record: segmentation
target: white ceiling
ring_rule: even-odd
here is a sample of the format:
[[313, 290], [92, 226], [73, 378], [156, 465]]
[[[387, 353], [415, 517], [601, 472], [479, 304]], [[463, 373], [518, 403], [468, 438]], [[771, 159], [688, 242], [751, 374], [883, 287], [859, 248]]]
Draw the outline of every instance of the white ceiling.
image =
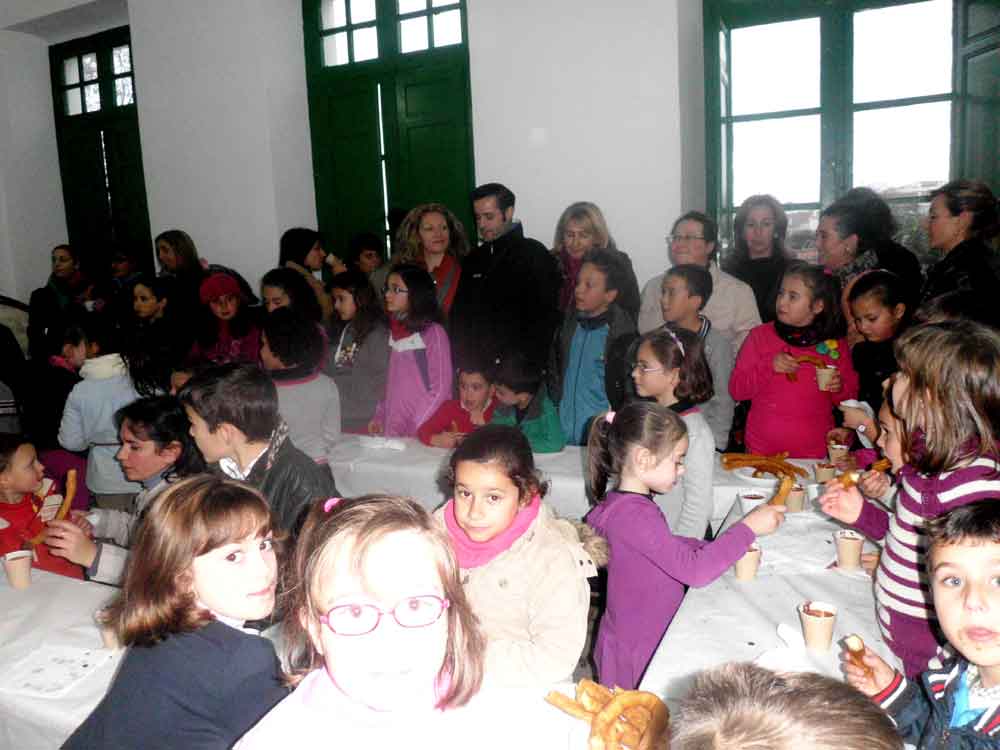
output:
[[52, 44], [83, 36], [114, 27], [128, 24], [128, 0], [4, 0], [0, 5], [0, 28], [39, 36]]

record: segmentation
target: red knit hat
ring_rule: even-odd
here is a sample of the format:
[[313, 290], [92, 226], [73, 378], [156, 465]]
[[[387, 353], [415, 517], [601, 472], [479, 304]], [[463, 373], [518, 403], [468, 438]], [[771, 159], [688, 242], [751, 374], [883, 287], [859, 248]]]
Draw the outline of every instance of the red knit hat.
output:
[[201, 283], [200, 290], [200, 299], [203, 304], [208, 304], [222, 296], [229, 295], [241, 297], [241, 292], [239, 284], [235, 278], [228, 274], [220, 272], [217, 272], [212, 274]]

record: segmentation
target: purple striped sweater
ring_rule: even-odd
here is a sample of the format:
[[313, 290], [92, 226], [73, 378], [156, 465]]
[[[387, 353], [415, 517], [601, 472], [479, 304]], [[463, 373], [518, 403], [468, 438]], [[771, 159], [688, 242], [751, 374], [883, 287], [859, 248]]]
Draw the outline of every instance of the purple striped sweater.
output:
[[900, 488], [897, 495], [895, 514], [890, 514], [872, 502], [866, 502], [854, 526], [869, 538], [886, 541], [875, 578], [876, 600], [885, 609], [918, 619], [936, 619], [925, 568], [926, 539], [923, 531], [924, 521], [937, 517], [956, 507], [991, 497], [1000, 498], [1000, 463], [987, 457], [979, 457], [966, 466], [934, 475], [921, 475], [909, 464], [900, 470]]

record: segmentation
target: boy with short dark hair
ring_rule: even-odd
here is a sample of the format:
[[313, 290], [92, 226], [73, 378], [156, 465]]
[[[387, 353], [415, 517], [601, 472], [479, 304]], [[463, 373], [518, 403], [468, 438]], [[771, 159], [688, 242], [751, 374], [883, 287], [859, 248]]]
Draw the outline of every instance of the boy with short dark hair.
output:
[[699, 407], [712, 430], [717, 450], [722, 451], [726, 449], [732, 424], [735, 405], [729, 393], [728, 385], [734, 362], [734, 352], [728, 339], [713, 328], [710, 321], [701, 313], [713, 293], [713, 284], [711, 275], [706, 268], [695, 264], [682, 264], [671, 267], [667, 272], [662, 283], [661, 310], [666, 324], [692, 331], [702, 339], [704, 352], [714, 384], [714, 396]]
[[618, 257], [605, 250], [592, 250], [584, 256], [574, 295], [575, 309], [567, 311], [551, 351], [549, 372], [550, 378], [549, 391], [552, 399], [558, 406], [562, 432], [570, 444], [581, 445], [586, 444], [589, 425], [594, 416], [610, 409], [618, 409], [624, 401], [628, 373], [626, 368], [627, 352], [637, 335], [634, 320], [615, 303], [625, 280], [625, 271]]
[[927, 557], [928, 575], [940, 627], [949, 643], [916, 682], [907, 680], [866, 647], [861, 668], [842, 655], [847, 680], [878, 703], [894, 720], [904, 740], [921, 748], [949, 748], [975, 750], [1000, 747], [1000, 554], [1000, 498], [990, 498], [961, 506], [927, 523], [929, 549]]
[[499, 403], [494, 412], [491, 423], [518, 427], [528, 440], [534, 453], [549, 453], [560, 452], [565, 446], [565, 439], [562, 433], [558, 414], [547, 393], [541, 366], [533, 362], [524, 353], [515, 352], [501, 360], [494, 378], [496, 399]]
[[424, 444], [443, 448], [452, 449], [468, 434], [491, 421], [496, 404], [494, 397], [495, 388], [486, 369], [480, 365], [469, 364], [459, 368], [458, 375], [459, 398], [446, 401], [417, 431], [417, 436]]
[[278, 400], [275, 385], [267, 375], [254, 365], [229, 363], [205, 368], [194, 375], [178, 394], [192, 426], [191, 432], [207, 463], [217, 464], [220, 471], [231, 478], [244, 481], [260, 490], [271, 505], [278, 528], [296, 533], [311, 502], [339, 494], [328, 467], [318, 465], [292, 444], [278, 410]]

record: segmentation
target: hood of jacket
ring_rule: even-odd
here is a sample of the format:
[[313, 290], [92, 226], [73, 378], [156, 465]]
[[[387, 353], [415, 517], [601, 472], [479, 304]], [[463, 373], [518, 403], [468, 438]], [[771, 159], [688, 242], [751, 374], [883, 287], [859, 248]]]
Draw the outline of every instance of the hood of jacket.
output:
[[127, 368], [119, 353], [97, 356], [87, 360], [82, 366], [79, 373], [83, 379], [92, 380], [100, 380], [128, 374]]

